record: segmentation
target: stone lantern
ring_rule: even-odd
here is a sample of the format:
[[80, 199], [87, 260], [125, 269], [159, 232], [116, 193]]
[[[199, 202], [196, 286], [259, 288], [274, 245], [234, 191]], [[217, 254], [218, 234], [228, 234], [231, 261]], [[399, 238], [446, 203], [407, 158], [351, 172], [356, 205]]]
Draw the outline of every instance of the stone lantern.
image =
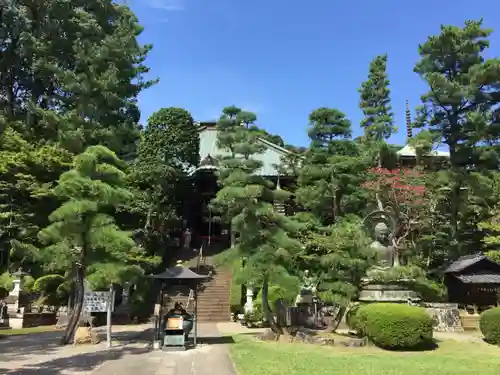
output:
[[29, 274], [23, 271], [22, 272], [22, 268], [19, 268], [16, 272], [11, 275], [14, 277], [12, 284], [13, 282], [13, 288], [11, 292], [10, 291], [9, 296], [12, 296], [19, 297], [23, 290], [24, 286], [24, 278]]
[[11, 275], [14, 277], [13, 282], [13, 288], [10, 292], [6, 300], [8, 306], [8, 310], [19, 314], [20, 309], [25, 306], [25, 302], [24, 294], [23, 290], [25, 277], [30, 274], [23, 271], [20, 267], [16, 272]]

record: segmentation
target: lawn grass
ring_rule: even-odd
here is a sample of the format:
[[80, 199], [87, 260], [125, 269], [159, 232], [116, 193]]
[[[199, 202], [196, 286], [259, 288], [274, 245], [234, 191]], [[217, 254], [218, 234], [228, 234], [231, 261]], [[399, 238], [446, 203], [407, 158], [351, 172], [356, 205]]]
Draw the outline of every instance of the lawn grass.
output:
[[300, 375], [310, 373], [316, 375], [328, 374], [357, 375], [467, 375], [473, 374], [490, 375], [500, 375], [500, 348], [483, 343], [475, 343], [448, 341], [439, 342], [439, 347], [433, 351], [419, 352], [388, 352], [371, 346], [362, 348], [326, 347], [304, 344], [293, 344], [269, 342], [260, 342], [246, 336], [234, 336], [235, 343], [231, 347], [231, 355], [239, 375], [284, 375]]
[[39, 327], [34, 327], [18, 329], [4, 329], [0, 330], [0, 337], [3, 336], [22, 335], [35, 333], [52, 332], [57, 330], [55, 326], [37, 326]]

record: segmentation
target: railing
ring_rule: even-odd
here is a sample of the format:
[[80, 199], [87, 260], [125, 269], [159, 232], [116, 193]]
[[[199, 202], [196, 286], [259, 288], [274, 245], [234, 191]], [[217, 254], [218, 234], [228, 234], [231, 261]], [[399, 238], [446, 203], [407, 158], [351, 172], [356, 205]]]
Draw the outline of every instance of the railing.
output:
[[203, 245], [201, 245], [199, 251], [197, 259], [196, 270], [196, 272], [199, 272], [200, 268], [200, 267], [204, 261], [203, 252]]
[[189, 295], [188, 298], [185, 309], [187, 310], [189, 307], [190, 303], [194, 298], [194, 293], [193, 289], [190, 289]]

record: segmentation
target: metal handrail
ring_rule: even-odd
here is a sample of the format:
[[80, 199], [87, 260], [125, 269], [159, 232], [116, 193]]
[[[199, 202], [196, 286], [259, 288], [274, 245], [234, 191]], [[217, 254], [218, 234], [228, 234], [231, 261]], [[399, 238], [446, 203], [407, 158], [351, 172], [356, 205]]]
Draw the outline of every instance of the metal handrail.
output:
[[199, 250], [197, 262], [196, 269], [196, 270], [198, 273], [201, 265], [201, 263], [203, 256], [203, 245], [201, 245]]
[[186, 305], [186, 311], [189, 307], [190, 303], [194, 298], [194, 290], [192, 289], [191, 288], [189, 294], [188, 299]]

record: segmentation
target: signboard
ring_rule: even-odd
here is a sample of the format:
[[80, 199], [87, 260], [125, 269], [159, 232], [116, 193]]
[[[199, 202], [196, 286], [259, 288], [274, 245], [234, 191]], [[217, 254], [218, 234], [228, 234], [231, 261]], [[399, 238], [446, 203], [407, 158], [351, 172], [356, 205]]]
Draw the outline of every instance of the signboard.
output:
[[181, 317], [169, 317], [167, 321], [167, 325], [166, 329], [169, 330], [182, 330], [183, 328], [183, 318]]
[[[112, 297], [110, 292], [106, 291], [101, 291], [99, 292], [85, 292], [84, 294], [83, 311], [90, 313], [91, 312], [106, 312], [108, 307], [108, 303], [110, 303]], [[111, 303], [111, 310], [113, 311], [114, 307], [114, 303]]]

